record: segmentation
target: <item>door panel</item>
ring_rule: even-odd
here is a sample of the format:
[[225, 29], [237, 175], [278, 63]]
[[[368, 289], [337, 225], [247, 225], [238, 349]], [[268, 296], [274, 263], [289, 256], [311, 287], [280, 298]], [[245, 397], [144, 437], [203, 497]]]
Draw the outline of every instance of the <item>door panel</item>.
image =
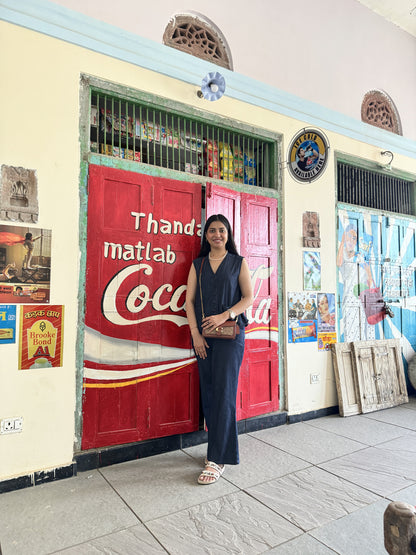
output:
[[198, 429], [198, 376], [184, 309], [187, 274], [192, 260], [197, 256], [200, 244], [200, 226], [201, 186], [96, 166], [89, 166], [89, 177], [84, 374], [83, 417], [83, 449], [136, 441], [170, 434], [187, 432]]
[[332, 356], [338, 396], [340, 416], [349, 416], [358, 414], [362, 412], [358, 383], [357, 373], [355, 365], [355, 359], [353, 349], [353, 343], [336, 343], [332, 345]]
[[277, 239], [277, 200], [256, 195], [229, 190], [209, 184], [206, 203], [207, 219], [211, 214], [222, 213], [227, 217], [233, 227], [237, 247], [241, 255], [247, 259], [251, 274], [255, 300], [253, 306], [247, 310], [249, 324], [246, 330], [246, 345], [244, 357], [240, 372], [239, 387], [237, 395], [237, 416], [239, 420], [275, 411], [279, 406], [278, 328]]
[[370, 412], [394, 406], [408, 401], [407, 392], [405, 384], [400, 342], [399, 340], [380, 340], [372, 342], [355, 342], [353, 346], [363, 413]]
[[240, 241], [240, 229], [241, 225], [240, 202], [241, 201], [240, 194], [234, 191], [208, 183], [206, 189], [206, 220], [213, 214], [222, 214], [226, 216], [232, 226], [235, 243], [239, 249]]
[[246, 403], [241, 416], [246, 418], [277, 410], [279, 405], [278, 377], [278, 345], [276, 332], [278, 327], [277, 239], [277, 200], [245, 194], [241, 202], [241, 219], [243, 223], [241, 233], [241, 254], [246, 257], [252, 274], [253, 287], [255, 302], [248, 311], [249, 323], [247, 334], [249, 347], [246, 354], [242, 369], [248, 385], [246, 393]]

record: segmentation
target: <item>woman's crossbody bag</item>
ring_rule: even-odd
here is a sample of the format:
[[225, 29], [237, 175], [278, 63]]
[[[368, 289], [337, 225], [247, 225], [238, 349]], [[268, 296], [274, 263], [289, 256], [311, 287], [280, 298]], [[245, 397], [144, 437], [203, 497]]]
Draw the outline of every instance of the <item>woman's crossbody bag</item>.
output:
[[[202, 330], [202, 335], [207, 338], [228, 339], [235, 339], [236, 335], [240, 333], [240, 330], [236, 320], [228, 320], [222, 324], [211, 331]], [[205, 317], [203, 305], [202, 292], [201, 279], [202, 269], [205, 259], [205, 257], [202, 261], [199, 274], [199, 283], [201, 306], [202, 316], [203, 320]]]

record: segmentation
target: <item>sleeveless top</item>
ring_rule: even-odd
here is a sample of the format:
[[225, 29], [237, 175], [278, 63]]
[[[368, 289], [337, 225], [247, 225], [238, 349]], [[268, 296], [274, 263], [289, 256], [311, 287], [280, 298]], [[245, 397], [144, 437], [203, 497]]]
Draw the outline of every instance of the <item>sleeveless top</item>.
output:
[[[199, 282], [201, 264], [204, 260], [201, 277], [202, 291], [202, 297], [205, 317], [215, 314], [219, 314], [228, 310], [241, 300], [242, 295], [238, 280], [241, 268], [243, 257], [238, 255], [228, 253], [217, 269], [216, 274], [212, 270], [208, 256], [195, 259], [193, 262], [196, 272], [197, 282], [197, 286], [194, 304], [196, 317], [199, 328], [201, 332], [202, 317], [201, 300]], [[240, 328], [247, 326], [248, 321], [244, 313], [238, 316], [238, 324]]]

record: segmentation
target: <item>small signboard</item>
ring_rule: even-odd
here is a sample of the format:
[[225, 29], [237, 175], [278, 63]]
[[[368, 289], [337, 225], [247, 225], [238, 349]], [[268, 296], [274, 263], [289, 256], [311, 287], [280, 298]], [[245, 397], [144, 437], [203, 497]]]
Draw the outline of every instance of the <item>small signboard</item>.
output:
[[318, 178], [323, 172], [327, 164], [329, 145], [324, 133], [315, 129], [310, 129], [304, 128], [293, 139], [289, 146], [288, 161], [288, 167], [291, 174], [297, 181], [304, 182], [310, 182]]

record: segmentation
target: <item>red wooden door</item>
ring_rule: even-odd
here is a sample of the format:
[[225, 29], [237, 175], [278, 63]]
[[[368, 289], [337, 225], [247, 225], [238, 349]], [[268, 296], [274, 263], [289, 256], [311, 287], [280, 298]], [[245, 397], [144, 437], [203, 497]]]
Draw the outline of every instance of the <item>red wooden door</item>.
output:
[[250, 323], [246, 329], [246, 344], [245, 353], [241, 369], [237, 397], [237, 416], [239, 420], [275, 411], [279, 408], [278, 324], [278, 291], [277, 226], [277, 200], [270, 198], [238, 192], [209, 184], [207, 188], [206, 210], [207, 218], [212, 214], [223, 213], [231, 223], [239, 252], [247, 259], [251, 274], [255, 299], [253, 306], [246, 312]]
[[89, 176], [85, 333], [84, 357], [83, 449], [123, 443], [197, 430], [199, 414], [198, 376], [184, 309], [187, 274], [192, 260], [196, 257], [200, 246], [200, 223], [201, 189], [198, 185], [90, 165]]

